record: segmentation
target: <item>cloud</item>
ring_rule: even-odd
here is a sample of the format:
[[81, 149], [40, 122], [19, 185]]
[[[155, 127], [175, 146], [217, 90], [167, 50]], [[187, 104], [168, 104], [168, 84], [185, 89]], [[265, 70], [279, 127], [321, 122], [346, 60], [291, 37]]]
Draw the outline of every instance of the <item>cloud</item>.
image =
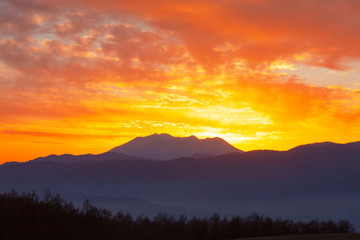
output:
[[[342, 71], [357, 67], [351, 64], [360, 58], [358, 23], [360, 4], [354, 1], [321, 0], [317, 1], [273, 0], [203, 0], [145, 1], [53, 0], [3, 0], [0, 4], [0, 110], [2, 122], [19, 128], [3, 129], [3, 133], [33, 133], [32, 137], [41, 137], [38, 133], [58, 133], [57, 124], [68, 131], [84, 132], [105, 127], [115, 130], [118, 124], [130, 121], [137, 124], [120, 127], [128, 136], [163, 129], [184, 134], [197, 129], [209, 129], [206, 134], [212, 135], [229, 131], [239, 135], [236, 139], [254, 139], [258, 136], [285, 138], [286, 134], [302, 140], [301, 132], [314, 132], [313, 139], [322, 139], [348, 132], [347, 140], [354, 140], [359, 132], [360, 99], [356, 84], [354, 89], [329, 86], [324, 79], [318, 80], [314, 77], [311, 82], [320, 82], [316, 86], [308, 85], [309, 79], [302, 79], [285, 71], [285, 65], [301, 71], [301, 66], [330, 68]], [[160, 121], [169, 123], [167, 128], [160, 128]], [[331, 135], [330, 129], [337, 133]]]
[[353, 91], [343, 88], [333, 88], [317, 86], [310, 86], [296, 79], [288, 78], [283, 79], [284, 82], [275, 82], [272, 78], [257, 75], [239, 79], [238, 84], [238, 90], [237, 99], [250, 103], [253, 109], [272, 116], [272, 119], [281, 124], [306, 124], [311, 121], [314, 126], [322, 125], [324, 126], [336, 124], [339, 120], [343, 123], [340, 116], [353, 116], [348, 119], [352, 119], [352, 124], [346, 124], [343, 126], [354, 126], [354, 123], [358, 121], [360, 115], [359, 96]]
[[78, 0], [85, 5], [89, 4], [103, 9], [112, 9], [113, 11], [126, 12], [141, 20], [149, 23], [156, 28], [170, 32], [183, 41], [194, 56], [205, 65], [211, 65], [218, 62], [219, 54], [214, 48], [229, 43], [239, 50], [235, 51], [238, 56], [257, 63], [280, 58], [292, 59], [295, 54], [309, 53], [312, 57], [311, 61], [304, 62], [311, 65], [319, 65], [335, 69], [343, 69], [342, 60], [346, 58], [360, 58], [360, 49], [356, 44], [360, 36], [356, 30], [358, 14], [354, 9], [359, 8], [359, 4], [352, 1], [298, 1], [294, 0], [286, 1], [236, 1], [230, 0], [224, 1], [220, 0], [206, 1], [157, 1], [150, 3], [144, 0], [134, 1], [100, 1], [96, 0], [86, 1]]
[[[39, 31], [39, 26], [43, 20], [43, 31], [53, 28], [53, 34], [64, 37], [85, 32], [110, 18], [152, 28], [157, 32], [161, 32], [172, 36], [184, 44], [191, 55], [200, 62], [208, 70], [222, 64], [222, 60], [229, 54], [227, 46], [231, 46], [232, 52], [238, 57], [248, 61], [250, 65], [258, 65], [265, 61], [272, 61], [278, 59], [285, 59], [294, 62], [294, 56], [308, 54], [312, 57], [302, 60], [306, 64], [320, 66], [335, 69], [344, 69], [348, 58], [358, 59], [360, 55], [360, 49], [357, 44], [360, 37], [357, 30], [359, 4], [353, 1], [322, 0], [318, 1], [298, 1], [294, 0], [284, 1], [245, 1], [221, 0], [205, 1], [201, 0], [193, 1], [167, 1], [157, 0], [150, 3], [144, 0], [132, 1], [105, 1], [93, 0], [87, 1], [77, 0], [77, 5], [72, 1], [54, 2], [50, 3], [42, 0], [27, 2], [19, 0], [5, 2], [3, 26], [10, 31], [20, 33]], [[29, 14], [15, 14], [24, 11]]]
[[67, 134], [63, 133], [45, 132], [39, 132], [19, 131], [1, 131], [1, 134], [12, 135], [23, 135], [35, 137], [39, 137], [56, 138], [72, 138], [70, 139], [78, 138], [76, 139], [84, 138], [88, 139], [89, 138], [96, 138], [94, 139], [104, 138], [106, 139], [114, 137], [120, 137], [117, 135], [108, 135], [80, 134]]

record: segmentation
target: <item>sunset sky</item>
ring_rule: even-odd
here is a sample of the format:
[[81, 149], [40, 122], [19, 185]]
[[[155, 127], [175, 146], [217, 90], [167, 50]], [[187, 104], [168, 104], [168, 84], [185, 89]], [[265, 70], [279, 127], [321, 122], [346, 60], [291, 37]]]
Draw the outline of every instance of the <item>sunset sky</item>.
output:
[[104, 152], [135, 137], [159, 133], [168, 133], [175, 136], [221, 137], [242, 150], [263, 149], [285, 150], [300, 144], [324, 141], [344, 143], [360, 140], [360, 1], [350, 0], [122, 0], [0, 0], [0, 162], [29, 160], [41, 156], [66, 153], [79, 154]]

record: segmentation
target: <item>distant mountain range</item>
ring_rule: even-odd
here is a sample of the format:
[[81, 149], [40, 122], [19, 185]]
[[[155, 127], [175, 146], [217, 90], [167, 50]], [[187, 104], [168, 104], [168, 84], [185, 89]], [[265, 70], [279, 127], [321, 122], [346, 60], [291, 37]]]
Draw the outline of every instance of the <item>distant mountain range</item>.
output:
[[50, 155], [46, 157], [41, 157], [31, 160], [31, 162], [43, 162], [47, 161], [54, 162], [62, 164], [69, 164], [74, 163], [87, 162], [91, 163], [92, 162], [97, 163], [106, 161], [111, 160], [138, 160], [143, 159], [137, 157], [119, 153], [113, 152], [108, 152], [96, 155], [91, 154], [77, 155], [68, 154], [58, 155]]
[[174, 214], [205, 215], [215, 212], [227, 215], [241, 214], [245, 215], [255, 211], [271, 216], [298, 219], [322, 218], [349, 219], [356, 226], [360, 228], [360, 142], [341, 144], [327, 142], [299, 146], [287, 151], [262, 150], [245, 152], [240, 151], [221, 139], [176, 138], [166, 134], [159, 134], [133, 140], [108, 152], [97, 155], [63, 155], [59, 156], [53, 155], [22, 163], [3, 164], [0, 168], [0, 190], [5, 191], [13, 188], [17, 190], [36, 190], [41, 192], [48, 188], [56, 192], [65, 193], [68, 199], [79, 202], [88, 197], [97, 204], [114, 210], [121, 208], [136, 214], [140, 212], [149, 215], [156, 213], [145, 209], [154, 209]]
[[[199, 139], [195, 136], [185, 137], [174, 137], [168, 134], [155, 134], [145, 137], [137, 137], [130, 141], [124, 144], [114, 148], [107, 152], [96, 155], [91, 154], [79, 155], [64, 154], [62, 155], [51, 155], [44, 157], [39, 157], [30, 161], [48, 161], [67, 164], [71, 163], [86, 162], [100, 162], [110, 160], [171, 160], [183, 157], [204, 158], [235, 152], [242, 152], [242, 151], [234, 147], [224, 140], [220, 138], [213, 138]], [[18, 162], [12, 162], [4, 164], [15, 164]]]
[[138, 137], [120, 146], [114, 148], [109, 151], [134, 156], [141, 158], [146, 158], [164, 160], [169, 160], [184, 157], [190, 157], [196, 155], [200, 156], [203, 155], [220, 155], [235, 152], [240, 152], [242, 151], [234, 147], [221, 138], [213, 138], [199, 139], [195, 136], [185, 137], [174, 137], [168, 134], [155, 134], [145, 137]]

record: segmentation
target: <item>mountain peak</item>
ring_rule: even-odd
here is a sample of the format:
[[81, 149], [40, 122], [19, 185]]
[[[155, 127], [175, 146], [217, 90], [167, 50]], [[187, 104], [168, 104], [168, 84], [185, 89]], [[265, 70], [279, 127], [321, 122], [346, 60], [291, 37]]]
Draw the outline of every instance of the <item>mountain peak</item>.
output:
[[142, 139], [146, 138], [153, 139], [179, 139], [177, 140], [182, 139], [194, 140], [198, 139], [200, 139], [195, 136], [196, 135], [192, 135], [188, 137], [176, 137], [171, 135], [167, 133], [163, 133], [157, 134], [159, 133], [155, 133], [153, 134], [148, 136], [142, 137], [136, 137]]
[[186, 137], [175, 137], [166, 133], [158, 134], [156, 133], [149, 136], [142, 137], [138, 137], [120, 146], [111, 149], [110, 152], [115, 152], [145, 158], [150, 158], [162, 160], [166, 160], [184, 157], [190, 157], [196, 154], [204, 154], [219, 155], [234, 152], [240, 152], [240, 150], [234, 147], [221, 138], [212, 138], [200, 139], [193, 135]]
[[335, 143], [333, 142], [328, 141], [324, 142], [318, 142], [309, 144], [301, 145], [295, 147], [289, 150], [292, 151], [296, 150], [313, 149], [322, 149], [331, 148], [338, 145], [343, 145], [341, 144]]
[[199, 139], [194, 135], [192, 135], [187, 138], [194, 139]]
[[159, 134], [155, 133], [149, 136], [146, 137], [158, 137], [169, 138], [169, 137], [173, 138], [173, 136], [169, 134], [165, 133], [161, 133]]

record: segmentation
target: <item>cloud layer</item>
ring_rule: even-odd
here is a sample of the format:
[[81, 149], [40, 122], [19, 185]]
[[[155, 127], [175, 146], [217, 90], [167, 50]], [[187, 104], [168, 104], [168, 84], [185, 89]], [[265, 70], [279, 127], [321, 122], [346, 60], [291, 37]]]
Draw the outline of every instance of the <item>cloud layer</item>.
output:
[[[69, 1], [21, 0], [0, 0], [0, 111], [1, 117], [0, 134], [1, 140], [8, 139], [0, 148], [8, 149], [0, 161], [21, 160], [43, 154], [66, 151], [77, 153], [88, 151], [101, 151], [139, 135], [144, 135], [156, 132], [167, 132], [177, 135], [221, 136], [243, 149], [268, 148], [284, 149], [300, 143], [329, 140], [338, 142], [355, 141], [360, 132], [360, 99], [359, 80], [345, 73], [360, 71], [356, 66], [360, 59], [360, 35], [359, 27], [360, 4], [355, 1], [322, 0], [316, 1], [227, 0], [137, 1], [112, 1], [84, 0]], [[301, 76], [302, 69], [329, 69], [342, 73], [341, 78], [344, 84], [336, 86], [327, 81], [327, 75], [307, 74], [305, 78]], [[22, 155], [12, 156], [13, 149], [25, 145], [34, 147]], [[43, 145], [48, 147], [46, 151], [40, 150]]]

